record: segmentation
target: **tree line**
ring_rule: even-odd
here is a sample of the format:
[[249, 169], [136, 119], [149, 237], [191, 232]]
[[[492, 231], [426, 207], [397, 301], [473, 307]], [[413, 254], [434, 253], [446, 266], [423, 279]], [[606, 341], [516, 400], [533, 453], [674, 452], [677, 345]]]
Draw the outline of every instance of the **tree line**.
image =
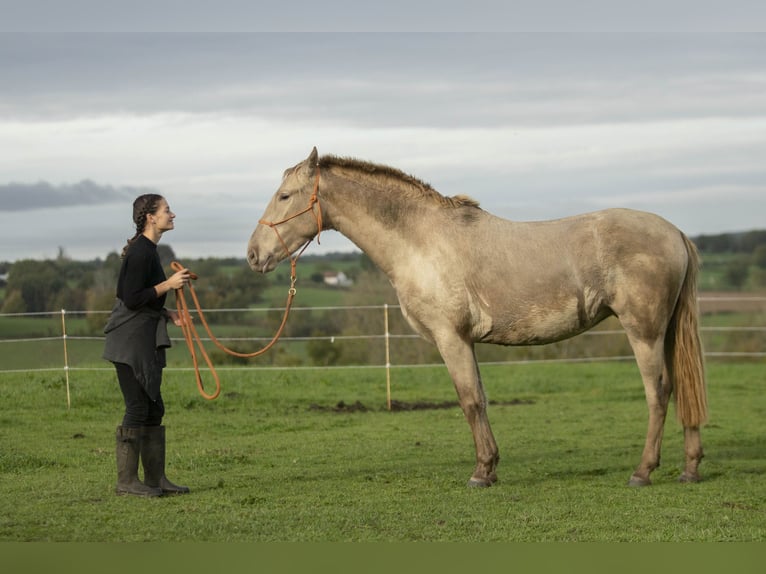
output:
[[[121, 262], [120, 256], [114, 251], [103, 260], [79, 261], [69, 259], [61, 248], [57, 257], [51, 260], [22, 260], [0, 266], [0, 273], [7, 273], [7, 278], [0, 301], [0, 310], [4, 313], [28, 313], [58, 311], [62, 309], [94, 311], [111, 309], [115, 298], [115, 293]], [[204, 293], [206, 304], [214, 308], [243, 307], [260, 301], [262, 292], [269, 283], [263, 276], [253, 273], [242, 260], [209, 258], [195, 260], [187, 263], [201, 276], [195, 286], [198, 292]], [[169, 245], [158, 245], [158, 253], [168, 276], [173, 273], [169, 264], [177, 258]], [[221, 268], [227, 266], [236, 270], [226, 273], [221, 272]]]
[[733, 233], [726, 233], [709, 235], [703, 234], [693, 238], [694, 243], [703, 254], [753, 254], [766, 248], [766, 230], [752, 230], [752, 231]]
[[[76, 261], [67, 257], [60, 247], [58, 256], [51, 260], [20, 260], [12, 263], [0, 262], [0, 276], [7, 277], [5, 285], [0, 284], [0, 313], [29, 313], [57, 311], [61, 309], [84, 310], [88, 311], [110, 309], [113, 303], [121, 259], [115, 251], [102, 260]], [[717, 279], [716, 288], [733, 290], [766, 288], [766, 230], [696, 236], [693, 240], [703, 257], [703, 273], [715, 274]], [[246, 307], [261, 302], [263, 293], [270, 283], [269, 277], [252, 272], [242, 258], [205, 258], [185, 262], [201, 276], [195, 287], [200, 294], [204, 294], [205, 306], [211, 308], [233, 308]], [[344, 254], [345, 259], [354, 259], [359, 273], [366, 274], [369, 280], [355, 284], [347, 304], [369, 304], [376, 291], [375, 283], [379, 281], [388, 287], [388, 281], [381, 276], [364, 253]], [[169, 275], [169, 265], [176, 257], [170, 244], [157, 245], [161, 260]], [[317, 260], [337, 258], [338, 253], [326, 256], [314, 255], [305, 257]], [[321, 282], [321, 274], [316, 273], [311, 280]]]

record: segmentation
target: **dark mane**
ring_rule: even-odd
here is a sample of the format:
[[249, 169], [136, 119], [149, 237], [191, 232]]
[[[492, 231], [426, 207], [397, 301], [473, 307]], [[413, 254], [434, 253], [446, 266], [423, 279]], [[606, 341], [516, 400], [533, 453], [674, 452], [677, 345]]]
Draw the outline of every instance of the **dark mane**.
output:
[[464, 206], [479, 207], [479, 202], [465, 195], [459, 195], [451, 197], [444, 196], [434, 189], [431, 185], [400, 170], [392, 167], [373, 163], [353, 158], [325, 155], [319, 159], [319, 167], [337, 167], [348, 170], [359, 172], [365, 176], [377, 179], [387, 180], [388, 186], [391, 187], [390, 179], [394, 181], [396, 187], [410, 194], [416, 194], [436, 202], [445, 207], [460, 207]]

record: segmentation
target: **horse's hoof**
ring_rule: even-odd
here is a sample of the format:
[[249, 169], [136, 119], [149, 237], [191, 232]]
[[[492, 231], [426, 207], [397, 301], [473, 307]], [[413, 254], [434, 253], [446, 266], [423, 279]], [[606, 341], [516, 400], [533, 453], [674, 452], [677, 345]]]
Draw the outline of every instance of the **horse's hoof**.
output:
[[490, 478], [480, 478], [472, 477], [468, 482], [468, 486], [474, 488], [486, 488], [491, 486], [496, 480], [496, 477], [494, 481]]
[[678, 480], [679, 483], [696, 483], [701, 481], [700, 476], [696, 474], [688, 474], [685, 472], [681, 474]]
[[627, 484], [632, 487], [643, 487], [651, 485], [651, 481], [647, 478], [643, 478], [633, 475], [629, 480]]

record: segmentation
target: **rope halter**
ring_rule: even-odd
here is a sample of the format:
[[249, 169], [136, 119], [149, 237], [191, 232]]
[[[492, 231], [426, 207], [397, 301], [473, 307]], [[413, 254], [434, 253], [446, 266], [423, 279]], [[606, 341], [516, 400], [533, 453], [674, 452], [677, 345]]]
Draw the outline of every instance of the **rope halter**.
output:
[[[293, 257], [286, 243], [278, 232], [277, 226], [287, 222], [309, 212], [313, 213], [315, 217], [317, 225], [317, 231], [316, 236], [318, 245], [320, 242], [320, 237], [322, 229], [322, 217], [321, 204], [318, 199], [320, 175], [320, 169], [317, 163], [314, 188], [307, 207], [302, 210], [279, 221], [270, 221], [263, 219], [259, 219], [259, 224], [265, 225], [273, 229], [277, 237], [291, 261], [294, 269], [295, 263], [313, 239], [309, 239], [298, 252], [297, 256]], [[318, 206], [316, 212], [314, 210], [314, 205]]]

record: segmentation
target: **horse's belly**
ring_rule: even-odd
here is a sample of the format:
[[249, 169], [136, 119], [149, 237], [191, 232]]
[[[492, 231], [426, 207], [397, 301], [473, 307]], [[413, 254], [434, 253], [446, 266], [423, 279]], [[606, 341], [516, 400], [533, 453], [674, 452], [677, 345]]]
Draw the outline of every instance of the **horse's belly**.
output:
[[611, 314], [608, 309], [603, 308], [591, 313], [586, 312], [576, 299], [568, 303], [555, 306], [548, 306], [531, 304], [525, 309], [518, 309], [513, 313], [492, 318], [492, 327], [480, 337], [481, 342], [509, 345], [537, 345], [551, 343], [572, 337], [590, 329]]

